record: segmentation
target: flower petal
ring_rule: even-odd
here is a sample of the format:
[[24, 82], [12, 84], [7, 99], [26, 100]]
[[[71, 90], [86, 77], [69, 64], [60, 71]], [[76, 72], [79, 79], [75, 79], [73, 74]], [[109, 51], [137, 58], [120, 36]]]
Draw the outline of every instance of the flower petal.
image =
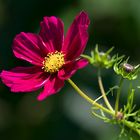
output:
[[50, 52], [56, 51], [54, 50], [60, 51], [62, 47], [64, 38], [63, 23], [61, 20], [62, 19], [57, 18], [53, 16], [49, 17], [44, 17], [44, 20], [41, 22], [40, 27], [41, 25], [40, 35], [48, 48], [49, 48]]
[[41, 101], [45, 99], [47, 97], [58, 92], [59, 92], [59, 91], [64, 85], [64, 80], [59, 79], [57, 76], [51, 76], [47, 82], [46, 83], [44, 87], [44, 89], [39, 95], [37, 98], [40, 102]]
[[41, 39], [38, 35], [30, 33], [26, 33], [22, 32], [16, 36], [13, 43], [13, 51], [16, 57], [27, 61], [31, 63], [32, 64], [40, 66], [42, 65], [42, 62], [44, 58], [47, 54], [48, 50], [47, 49], [43, 44], [42, 40]]
[[86, 13], [85, 12], [81, 12], [75, 19], [71, 26], [70, 27], [67, 33], [64, 43], [62, 50], [66, 55], [66, 59], [68, 60], [72, 60], [80, 56], [81, 52], [82, 54], [84, 50], [88, 39], [88, 35], [87, 30], [89, 23], [90, 22], [88, 17]]
[[88, 63], [89, 62], [85, 59], [79, 59], [79, 60], [72, 62], [69, 63], [65, 65], [63, 69], [61, 69], [58, 73], [58, 77], [61, 79], [65, 80], [71, 77], [77, 70], [82, 68], [86, 66]]
[[17, 67], [13, 69], [10, 71], [2, 71], [1, 76], [1, 78], [4, 84], [5, 84], [9, 87], [10, 87], [12, 92], [29, 92], [34, 91], [42, 87], [47, 81], [48, 76], [43, 73], [40, 69], [40, 68], [34, 66], [32, 67]]

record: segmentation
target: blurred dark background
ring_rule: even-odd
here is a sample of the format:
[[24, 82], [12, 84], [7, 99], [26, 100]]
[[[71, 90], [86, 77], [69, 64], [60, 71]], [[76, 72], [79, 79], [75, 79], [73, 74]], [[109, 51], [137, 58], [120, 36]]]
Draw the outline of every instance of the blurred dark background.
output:
[[[0, 72], [3, 68], [7, 70], [17, 66], [28, 66], [26, 62], [16, 59], [13, 55], [11, 47], [13, 39], [16, 35], [22, 31], [27, 32], [33, 32], [37, 33], [39, 30], [39, 24], [43, 17], [52, 15], [60, 17], [64, 22], [66, 32], [74, 17], [82, 10], [87, 11], [89, 15], [91, 22], [89, 29], [90, 38], [86, 50], [87, 54], [92, 48], [93, 50], [96, 43], [100, 44], [101, 50], [106, 50], [115, 45], [114, 53], [118, 52], [120, 55], [125, 54], [126, 56], [130, 56], [130, 61], [132, 64], [136, 64], [140, 63], [140, 0], [49, 0], [0, 0]], [[70, 86], [66, 81], [64, 88], [59, 93], [48, 98], [42, 102], [37, 102], [36, 97], [40, 91], [29, 93], [11, 93], [7, 87], [1, 83], [0, 88], [0, 140], [55, 140], [117, 140], [120, 132], [120, 128], [111, 124], [107, 124], [96, 118], [91, 113], [91, 106], [79, 96]], [[99, 96], [99, 89], [97, 85], [96, 69], [89, 66], [77, 72], [72, 78], [76, 83], [92, 97], [95, 98]], [[118, 83], [118, 78], [110, 69], [109, 71], [103, 71], [103, 79], [106, 89]], [[129, 83], [128, 81], [125, 81], [121, 100], [122, 104], [126, 102], [126, 95]], [[140, 99], [139, 90], [137, 90], [135, 100], [138, 109], [140, 106], [139, 98]], [[139, 85], [140, 79], [139, 77], [134, 83], [135, 87]], [[109, 99], [113, 104], [115, 99], [110, 94]], [[138, 135], [134, 135], [135, 140], [139, 139]], [[126, 137], [122, 137], [121, 139], [126, 140], [130, 138]]]

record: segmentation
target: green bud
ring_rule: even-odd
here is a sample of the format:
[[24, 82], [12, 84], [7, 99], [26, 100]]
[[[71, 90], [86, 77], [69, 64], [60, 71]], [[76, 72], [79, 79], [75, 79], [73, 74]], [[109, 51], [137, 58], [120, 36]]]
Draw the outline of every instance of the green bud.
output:
[[113, 47], [111, 48], [106, 52], [99, 52], [98, 47], [98, 46], [97, 44], [94, 51], [91, 51], [91, 57], [90, 57], [86, 55], [83, 55], [81, 56], [87, 59], [88, 59], [89, 63], [94, 66], [96, 67], [105, 68], [107, 69], [113, 66], [113, 65], [116, 60], [116, 56], [115, 54], [112, 58], [110, 55], [110, 54], [114, 48]]
[[124, 78], [131, 80], [133, 80], [137, 78], [139, 70], [140, 70], [140, 65], [134, 66], [131, 65], [127, 63], [128, 59], [125, 61], [123, 61], [122, 59], [118, 61], [114, 64], [114, 70], [116, 73], [120, 75]]

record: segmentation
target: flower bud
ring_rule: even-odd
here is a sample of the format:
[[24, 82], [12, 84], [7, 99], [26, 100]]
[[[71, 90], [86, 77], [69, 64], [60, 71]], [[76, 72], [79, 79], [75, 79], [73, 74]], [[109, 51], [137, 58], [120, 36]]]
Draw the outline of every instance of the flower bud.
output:
[[113, 49], [113, 47], [111, 48], [106, 52], [99, 52], [98, 47], [98, 46], [97, 44], [94, 51], [91, 51], [91, 57], [84, 55], [81, 56], [89, 60], [89, 63], [96, 67], [105, 68], [107, 69], [113, 66], [113, 65], [116, 60], [114, 59], [116, 59], [116, 55], [112, 57], [111, 58], [110, 54]]
[[116, 119], [118, 120], [122, 120], [124, 117], [123, 113], [121, 112], [117, 112]]
[[131, 65], [127, 63], [123, 63], [122, 65], [122, 69], [123, 68], [125, 72], [129, 73], [133, 71], [134, 70], [134, 66]]
[[130, 65], [132, 64], [127, 63], [128, 59], [127, 60], [126, 59], [123, 63], [122, 60], [118, 61], [114, 64], [114, 71], [118, 74], [122, 76], [124, 78], [131, 80], [133, 80], [137, 78], [139, 70], [140, 70], [140, 65], [134, 66]]
[[100, 57], [106, 57], [106, 58], [108, 61], [111, 60], [111, 56], [108, 54], [107, 56], [106, 53], [102, 52], [99, 52]]

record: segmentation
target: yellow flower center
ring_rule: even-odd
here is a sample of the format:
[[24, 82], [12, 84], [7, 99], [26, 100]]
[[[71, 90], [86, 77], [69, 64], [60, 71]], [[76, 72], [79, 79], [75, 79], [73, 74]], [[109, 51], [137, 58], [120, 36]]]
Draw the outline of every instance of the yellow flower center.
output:
[[43, 65], [42, 69], [46, 72], [53, 73], [57, 72], [65, 63], [64, 58], [64, 54], [62, 52], [54, 51], [56, 52], [48, 53], [47, 58], [46, 56], [44, 62], [43, 60]]

